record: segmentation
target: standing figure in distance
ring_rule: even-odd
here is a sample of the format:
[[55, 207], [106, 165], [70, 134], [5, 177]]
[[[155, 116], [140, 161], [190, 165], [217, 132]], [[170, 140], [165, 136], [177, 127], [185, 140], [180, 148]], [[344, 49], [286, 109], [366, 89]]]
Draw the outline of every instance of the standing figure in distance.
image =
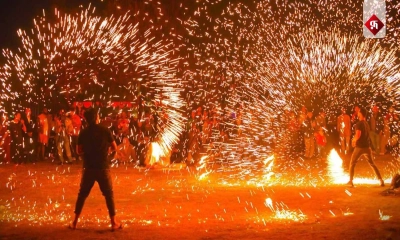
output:
[[[66, 127], [65, 124], [66, 118], [62, 111], [60, 111], [60, 114], [54, 116], [54, 124], [55, 140], [58, 158], [60, 164], [68, 163], [72, 163], [72, 158], [70, 144], [70, 140], [69, 136], [66, 131]], [[64, 159], [64, 153], [65, 153], [68, 159], [65, 163]]]
[[34, 151], [35, 151], [36, 140], [34, 135], [35, 125], [34, 119], [31, 115], [31, 109], [26, 107], [24, 116], [22, 118], [24, 121], [26, 128], [26, 132], [23, 133], [24, 142], [23, 147], [25, 162], [36, 162]]
[[343, 106], [341, 109], [341, 115], [338, 116], [337, 121], [337, 130], [339, 133], [340, 140], [341, 152], [344, 154], [348, 154], [350, 149], [351, 126], [351, 123], [350, 116], [346, 114], [346, 110]]
[[45, 158], [45, 147], [48, 143], [48, 132], [49, 134], [48, 123], [47, 115], [48, 113], [47, 108], [43, 108], [42, 112], [38, 117], [37, 123], [38, 131], [38, 141], [37, 146], [38, 144], [37, 155], [37, 160], [42, 162]]
[[373, 150], [373, 152], [377, 154], [380, 153], [380, 137], [384, 127], [384, 123], [383, 116], [381, 115], [379, 107], [375, 104], [372, 108], [372, 113], [369, 118], [370, 133], [371, 143]]
[[384, 186], [384, 182], [378, 169], [375, 164], [373, 160], [372, 150], [370, 145], [369, 126], [366, 120], [366, 116], [367, 112], [364, 108], [361, 108], [358, 113], [358, 120], [359, 120], [355, 126], [355, 135], [352, 141], [352, 145], [354, 148], [351, 158], [349, 173], [350, 173], [350, 180], [347, 185], [353, 186], [354, 169], [361, 155], [366, 154], [368, 163], [373, 169], [376, 175], [380, 181], [380, 186]]
[[14, 120], [11, 121], [9, 125], [9, 131], [11, 140], [10, 143], [10, 148], [11, 158], [13, 163], [20, 164], [22, 163], [23, 145], [23, 132], [24, 128], [26, 130], [23, 126], [21, 122], [21, 114], [17, 111], [14, 116]]
[[110, 171], [110, 165], [107, 159], [108, 151], [110, 145], [114, 151], [117, 151], [117, 146], [109, 129], [98, 124], [99, 120], [97, 112], [93, 109], [90, 109], [85, 112], [85, 118], [88, 125], [85, 129], [80, 132], [76, 149], [78, 155], [83, 157], [83, 169], [81, 182], [75, 209], [75, 220], [71, 223], [70, 228], [75, 229], [85, 201], [89, 194], [95, 182], [99, 184], [100, 189], [105, 199], [111, 221], [111, 230], [122, 229], [122, 224], [116, 221], [115, 214], [116, 216], [115, 208], [111, 174]]
[[[76, 152], [76, 148], [79, 134], [81, 129], [82, 123], [81, 119], [77, 113], [76, 115], [75, 108], [73, 107], [71, 107], [69, 112], [68, 117], [72, 125], [71, 127], [70, 125], [66, 128], [68, 129], [67, 131], [70, 136], [70, 141], [73, 159], [74, 157], [76, 161], [79, 161], [80, 160], [78, 155]], [[72, 130], [71, 128], [72, 126]]]
[[314, 154], [315, 143], [314, 136], [315, 122], [313, 118], [313, 112], [309, 111], [306, 118], [303, 122], [301, 128], [303, 133], [305, 146], [305, 153], [304, 157], [307, 159], [313, 158]]
[[11, 143], [10, 134], [8, 121], [7, 114], [4, 112], [0, 112], [0, 162], [7, 163], [7, 164], [11, 162], [11, 158], [10, 141]]

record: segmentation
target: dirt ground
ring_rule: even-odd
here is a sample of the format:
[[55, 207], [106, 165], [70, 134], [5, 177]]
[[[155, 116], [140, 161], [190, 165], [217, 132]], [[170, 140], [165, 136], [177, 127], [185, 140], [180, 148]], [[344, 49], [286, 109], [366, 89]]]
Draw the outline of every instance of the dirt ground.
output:
[[[246, 176], [232, 178], [233, 174], [231, 170], [214, 172], [201, 179], [195, 168], [187, 168], [182, 165], [161, 169], [140, 169], [130, 165], [121, 165], [112, 167], [117, 216], [125, 224], [123, 230], [111, 232], [105, 202], [97, 185], [93, 189], [85, 204], [78, 229], [74, 231], [67, 228], [72, 218], [80, 179], [81, 168], [79, 164], [61, 166], [48, 162], [16, 166], [12, 165], [0, 165], [0, 239], [7, 239], [400, 239], [400, 193], [385, 195], [381, 193], [390, 187], [379, 187], [377, 179], [371, 184], [358, 184], [353, 188], [338, 184], [332, 184], [324, 170], [325, 165], [308, 160], [283, 173], [276, 173], [270, 178], [261, 177], [259, 182], [249, 181]], [[388, 181], [396, 169], [392, 158], [382, 157], [375, 161]], [[374, 179], [372, 172], [364, 160], [357, 165], [356, 176]]]

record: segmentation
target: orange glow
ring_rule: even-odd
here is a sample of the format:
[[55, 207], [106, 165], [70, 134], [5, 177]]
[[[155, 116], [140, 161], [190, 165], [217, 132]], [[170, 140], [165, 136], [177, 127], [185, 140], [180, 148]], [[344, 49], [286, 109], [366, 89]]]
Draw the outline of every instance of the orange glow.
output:
[[200, 180], [201, 180], [207, 177], [212, 171], [208, 171], [206, 172], [201, 174], [198, 178]]
[[[333, 148], [328, 156], [328, 174], [331, 179], [332, 183], [337, 184], [344, 184], [348, 182], [349, 178], [348, 174], [345, 173], [342, 165], [343, 161], [335, 149], [334, 150]], [[353, 184], [377, 184], [378, 180], [377, 179], [363, 178], [357, 178], [353, 179]], [[390, 179], [386, 179], [384, 183], [390, 183]]]
[[163, 156], [163, 152], [160, 146], [157, 142], [152, 142], [151, 145], [151, 155], [149, 164], [152, 165], [157, 164], [155, 163], [160, 163], [160, 157]]

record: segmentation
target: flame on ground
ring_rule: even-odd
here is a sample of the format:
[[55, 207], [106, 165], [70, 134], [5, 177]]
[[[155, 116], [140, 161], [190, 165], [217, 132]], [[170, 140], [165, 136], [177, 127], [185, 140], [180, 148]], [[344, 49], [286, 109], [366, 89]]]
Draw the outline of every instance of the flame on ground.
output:
[[[344, 184], [348, 182], [349, 180], [349, 175], [344, 171], [343, 166], [343, 161], [335, 149], [332, 149], [329, 154], [327, 159], [328, 163], [328, 174], [333, 184]], [[378, 179], [363, 178], [354, 178], [353, 181], [354, 184], [378, 184]], [[386, 179], [384, 183], [390, 183], [390, 179]]]
[[328, 172], [329, 176], [334, 184], [345, 184], [349, 179], [348, 175], [344, 173], [343, 166], [343, 161], [335, 149], [332, 149], [329, 154], [327, 159], [328, 161]]
[[150, 150], [151, 154], [149, 162], [149, 165], [161, 164], [160, 160], [164, 155], [162, 150], [160, 144], [156, 142], [152, 142], [151, 144], [151, 148]]

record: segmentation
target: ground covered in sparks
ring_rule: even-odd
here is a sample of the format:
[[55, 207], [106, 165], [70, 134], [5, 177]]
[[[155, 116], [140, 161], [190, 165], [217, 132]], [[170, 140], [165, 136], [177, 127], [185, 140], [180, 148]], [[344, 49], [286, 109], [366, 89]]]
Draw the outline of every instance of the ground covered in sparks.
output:
[[[29, 164], [20, 166], [8, 165], [0, 165], [0, 239], [7, 239], [400, 239], [400, 194], [383, 195], [382, 192], [390, 186], [379, 187], [377, 179], [370, 184], [358, 184], [353, 188], [338, 184], [330, 183], [332, 179], [326, 165], [315, 160], [304, 160], [299, 164], [280, 172], [257, 178], [247, 176], [232, 178], [235, 170], [217, 170], [200, 179], [201, 173], [192, 168], [176, 165], [168, 169], [139, 169], [131, 165], [114, 166], [112, 170], [118, 218], [125, 223], [125, 228], [117, 232], [110, 232], [106, 205], [100, 191], [96, 183], [86, 202], [78, 228], [75, 232], [67, 228], [72, 216], [80, 179], [81, 166], [77, 164], [60, 166], [50, 163]], [[386, 180], [393, 174], [393, 160], [387, 157], [381, 157], [375, 160]], [[361, 161], [356, 169], [356, 176], [374, 180], [373, 174], [366, 161]]]

